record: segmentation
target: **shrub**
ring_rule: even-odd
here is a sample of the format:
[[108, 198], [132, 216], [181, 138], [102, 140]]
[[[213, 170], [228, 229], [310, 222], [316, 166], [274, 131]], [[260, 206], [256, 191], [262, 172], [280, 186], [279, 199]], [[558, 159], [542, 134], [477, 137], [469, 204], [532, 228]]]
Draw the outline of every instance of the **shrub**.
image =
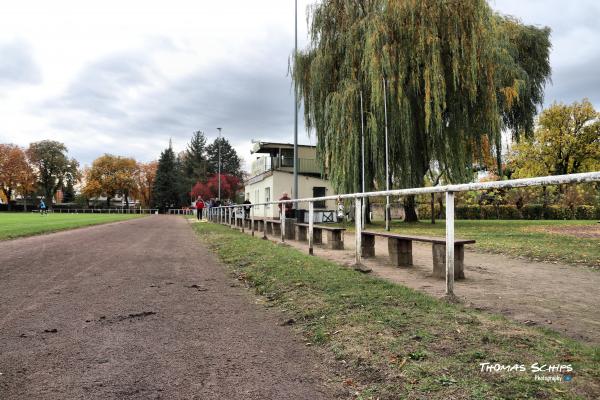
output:
[[481, 219], [481, 213], [480, 206], [476, 205], [471, 205], [473, 206], [468, 206], [456, 207], [455, 212], [455, 217], [458, 219]]
[[575, 215], [576, 219], [588, 220], [595, 219], [598, 209], [592, 206], [586, 205], [581, 205], [576, 207], [575, 211]]
[[542, 219], [543, 215], [543, 205], [539, 204], [526, 204], [528, 205], [524, 205], [521, 209], [521, 212], [523, 219], [534, 220], [538, 219]]

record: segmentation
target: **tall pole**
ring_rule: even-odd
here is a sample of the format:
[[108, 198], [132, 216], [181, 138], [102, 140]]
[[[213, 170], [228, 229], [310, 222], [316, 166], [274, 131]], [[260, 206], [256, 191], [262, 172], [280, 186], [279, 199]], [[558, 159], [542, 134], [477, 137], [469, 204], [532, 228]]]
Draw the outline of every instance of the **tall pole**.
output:
[[[294, 200], [299, 198], [298, 189], [298, 98], [296, 89], [294, 81], [294, 151], [293, 174], [293, 196], [292, 196]], [[298, 33], [297, 24], [297, 0], [295, 0], [295, 35], [294, 58], [294, 63], [297, 52]], [[298, 204], [295, 201], [293, 204], [294, 209], [297, 209]]]
[[[387, 106], [387, 96], [386, 81], [384, 76], [383, 81], [384, 105], [385, 131], [385, 151], [386, 173], [386, 190], [389, 190], [389, 157], [388, 134], [388, 129]], [[390, 231], [390, 197], [386, 195], [385, 219], [386, 231]]]
[[[364, 131], [364, 122], [363, 99], [363, 95], [361, 90], [360, 93], [360, 102], [361, 124], [361, 162], [362, 172], [361, 176], [362, 180], [362, 190], [363, 194], [366, 190], [365, 183], [365, 154]], [[365, 198], [360, 202], [363, 209], [361, 213], [361, 227], [364, 227], [365, 223], [366, 213], [364, 208], [366, 203]]]
[[221, 132], [222, 128], [218, 127], [220, 128], [217, 128], [219, 132], [218, 141], [218, 200], [221, 201], [221, 139]]
[[362, 192], [364, 193], [366, 189], [365, 186], [365, 154], [364, 131], [364, 124], [363, 103], [363, 99], [362, 90], [360, 93], [360, 102], [361, 124], [361, 149], [362, 177]]

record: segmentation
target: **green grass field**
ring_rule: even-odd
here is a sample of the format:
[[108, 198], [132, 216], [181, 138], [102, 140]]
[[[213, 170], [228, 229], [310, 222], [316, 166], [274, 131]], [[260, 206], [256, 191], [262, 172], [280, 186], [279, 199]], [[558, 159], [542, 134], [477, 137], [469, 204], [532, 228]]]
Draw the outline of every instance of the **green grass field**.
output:
[[52, 213], [43, 216], [36, 213], [0, 213], [0, 240], [4, 240], [14, 238], [35, 235], [86, 226], [118, 221], [141, 217], [144, 215], [128, 214], [68, 214]]
[[[338, 379], [359, 399], [425, 398], [432, 399], [523, 399], [536, 398], [551, 399], [600, 398], [600, 348], [587, 346], [547, 330], [525, 326], [499, 316], [444, 302], [420, 292], [367, 275], [319, 258], [309, 256], [293, 248], [262, 240], [216, 224], [193, 224], [200, 238], [212, 248], [225, 263], [231, 266], [234, 274], [256, 290], [265, 306], [278, 306], [304, 336], [307, 344], [321, 349], [325, 361], [338, 375]], [[535, 363], [571, 364], [574, 369], [572, 382], [553, 383], [536, 381], [529, 367]], [[524, 364], [528, 372], [482, 373], [480, 364], [485, 362], [513, 365]]]
[[[553, 261], [582, 264], [600, 268], [600, 226], [597, 221], [569, 220], [548, 221], [534, 220], [458, 220], [454, 223], [456, 237], [476, 240], [475, 249], [506, 254], [513, 256], [522, 256], [529, 259], [554, 262]], [[445, 236], [445, 220], [439, 220], [433, 225], [429, 222], [423, 221], [416, 223], [406, 223], [399, 221], [392, 221], [391, 232], [412, 234], [424, 236]], [[366, 228], [372, 230], [384, 230], [385, 224], [381, 221], [376, 221]], [[354, 224], [347, 223], [348, 231], [354, 231]], [[589, 234], [595, 230], [596, 234]]]

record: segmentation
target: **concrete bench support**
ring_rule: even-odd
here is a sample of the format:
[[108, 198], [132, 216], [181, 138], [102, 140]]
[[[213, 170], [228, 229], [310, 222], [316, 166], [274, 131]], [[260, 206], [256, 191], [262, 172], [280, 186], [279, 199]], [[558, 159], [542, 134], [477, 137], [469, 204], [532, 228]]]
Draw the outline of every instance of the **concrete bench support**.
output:
[[375, 237], [374, 235], [364, 234], [363, 232], [361, 239], [362, 258], [369, 257], [374, 257], [375, 255]]
[[335, 230], [327, 230], [327, 242], [326, 246], [328, 249], [337, 250], [343, 250], [344, 248], [343, 235], [343, 231]]
[[308, 228], [305, 226], [300, 225], [296, 225], [295, 227], [296, 231], [296, 240], [305, 242], [308, 240], [307, 235]]
[[409, 266], [413, 265], [412, 254], [412, 241], [408, 240], [404, 240], [392, 237], [388, 237], [388, 250], [390, 259], [393, 265], [402, 266]]
[[313, 228], [314, 244], [321, 244], [323, 243], [322, 236], [322, 229], [319, 228], [315, 226]]
[[[442, 244], [432, 243], [433, 269], [433, 277], [445, 279], [446, 275], [446, 245]], [[455, 244], [454, 249], [454, 279], [465, 279], [464, 270], [464, 245], [460, 244]]]

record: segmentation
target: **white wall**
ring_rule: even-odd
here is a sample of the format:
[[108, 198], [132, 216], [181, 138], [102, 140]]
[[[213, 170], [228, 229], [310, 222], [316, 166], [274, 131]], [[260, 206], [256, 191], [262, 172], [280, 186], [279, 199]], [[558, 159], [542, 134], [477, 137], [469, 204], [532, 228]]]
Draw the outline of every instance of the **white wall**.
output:
[[[270, 201], [276, 201], [282, 196], [283, 192], [287, 192], [290, 198], [293, 191], [293, 174], [280, 171], [273, 171], [272, 175], [258, 182], [245, 186], [244, 193], [250, 195], [250, 200], [253, 204], [265, 201], [265, 188], [269, 187], [271, 191], [271, 197]], [[325, 196], [336, 195], [331, 186], [329, 181], [309, 176], [299, 175], [298, 179], [299, 193], [299, 198], [308, 198], [313, 197], [313, 187], [326, 187]], [[279, 218], [279, 210], [276, 205], [272, 205], [265, 208], [265, 206], [257, 206], [255, 210], [255, 216], [262, 217]], [[336, 203], [333, 199], [326, 202], [326, 209], [335, 211]], [[300, 203], [299, 208], [304, 209], [308, 209], [308, 203]], [[259, 196], [257, 200], [255, 193], [258, 188]]]

